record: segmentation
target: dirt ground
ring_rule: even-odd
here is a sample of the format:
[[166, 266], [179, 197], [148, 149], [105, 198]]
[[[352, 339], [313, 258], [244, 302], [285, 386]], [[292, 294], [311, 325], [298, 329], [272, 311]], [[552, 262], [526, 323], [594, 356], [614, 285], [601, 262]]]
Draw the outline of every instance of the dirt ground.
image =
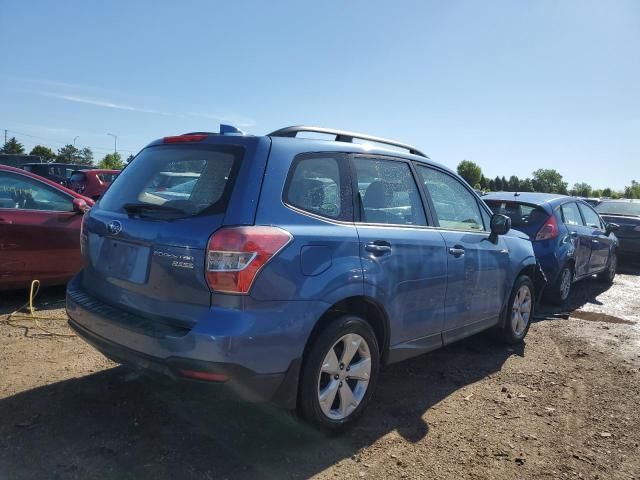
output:
[[[271, 406], [245, 404], [197, 386], [189, 387], [153, 382], [108, 361], [77, 338], [39, 336], [39, 330], [0, 325], [0, 479], [238, 479], [359, 478], [520, 479], [535, 478], [640, 479], [640, 266], [623, 269], [609, 291], [594, 279], [577, 284], [568, 309], [541, 308], [524, 344], [511, 349], [495, 342], [489, 332], [419, 358], [384, 368], [373, 403], [357, 426], [342, 436], [325, 436], [287, 414]], [[37, 301], [43, 315], [64, 319], [63, 289], [49, 289]], [[28, 293], [0, 294], [0, 320], [21, 304]], [[62, 321], [44, 321], [45, 329], [68, 333]]]

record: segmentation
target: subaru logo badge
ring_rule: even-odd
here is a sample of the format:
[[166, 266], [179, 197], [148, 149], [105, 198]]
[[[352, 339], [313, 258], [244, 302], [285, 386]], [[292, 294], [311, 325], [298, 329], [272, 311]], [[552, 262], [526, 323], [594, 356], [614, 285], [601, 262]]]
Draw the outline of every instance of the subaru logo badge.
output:
[[116, 220], [113, 220], [107, 224], [107, 230], [110, 234], [115, 235], [119, 234], [122, 230], [122, 226], [120, 222]]

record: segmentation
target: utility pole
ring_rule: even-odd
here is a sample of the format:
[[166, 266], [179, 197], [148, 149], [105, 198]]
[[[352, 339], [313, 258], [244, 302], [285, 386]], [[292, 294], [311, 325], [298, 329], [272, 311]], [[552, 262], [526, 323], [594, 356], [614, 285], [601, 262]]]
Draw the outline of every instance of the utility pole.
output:
[[111, 133], [107, 133], [107, 135], [112, 136], [114, 139], [114, 154], [117, 154], [117, 135]]
[[73, 140], [73, 145], [75, 148], [76, 141], [78, 137], [79, 139], [79, 136], [75, 136]]
[[8, 132], [6, 128], [4, 131], [4, 142], [6, 145], [7, 141], [7, 132]]

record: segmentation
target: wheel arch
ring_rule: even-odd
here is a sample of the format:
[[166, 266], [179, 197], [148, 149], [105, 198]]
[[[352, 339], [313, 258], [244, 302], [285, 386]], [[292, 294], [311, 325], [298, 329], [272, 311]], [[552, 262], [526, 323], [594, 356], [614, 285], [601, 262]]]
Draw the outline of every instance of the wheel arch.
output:
[[390, 325], [388, 316], [383, 306], [370, 297], [362, 295], [347, 297], [335, 303], [323, 313], [314, 326], [306, 342], [302, 358], [304, 362], [311, 346], [319, 334], [332, 320], [338, 316], [348, 314], [358, 315], [372, 327], [378, 341], [381, 358], [381, 363], [385, 363], [388, 352], [390, 333]]

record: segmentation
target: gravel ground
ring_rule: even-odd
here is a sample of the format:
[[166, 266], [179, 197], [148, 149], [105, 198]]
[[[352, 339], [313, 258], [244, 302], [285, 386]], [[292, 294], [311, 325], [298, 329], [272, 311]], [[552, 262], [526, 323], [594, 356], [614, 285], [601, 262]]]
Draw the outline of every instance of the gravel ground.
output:
[[[342, 436], [328, 437], [295, 420], [290, 414], [266, 405], [248, 405], [197, 386], [183, 387], [150, 381], [111, 363], [77, 338], [42, 336], [38, 329], [0, 325], [0, 479], [193, 479], [356, 478], [520, 479], [539, 478], [640, 479], [640, 418], [638, 414], [640, 383], [640, 268], [627, 268], [608, 291], [594, 279], [579, 283], [570, 299], [569, 308], [541, 308], [524, 345], [508, 348], [494, 341], [489, 331], [425, 356], [384, 368], [373, 403], [357, 426]], [[50, 289], [37, 300], [43, 315], [64, 320], [62, 289]], [[0, 319], [19, 306], [27, 292], [19, 292], [0, 299]], [[41, 322], [50, 332], [69, 333], [61, 320]]]

